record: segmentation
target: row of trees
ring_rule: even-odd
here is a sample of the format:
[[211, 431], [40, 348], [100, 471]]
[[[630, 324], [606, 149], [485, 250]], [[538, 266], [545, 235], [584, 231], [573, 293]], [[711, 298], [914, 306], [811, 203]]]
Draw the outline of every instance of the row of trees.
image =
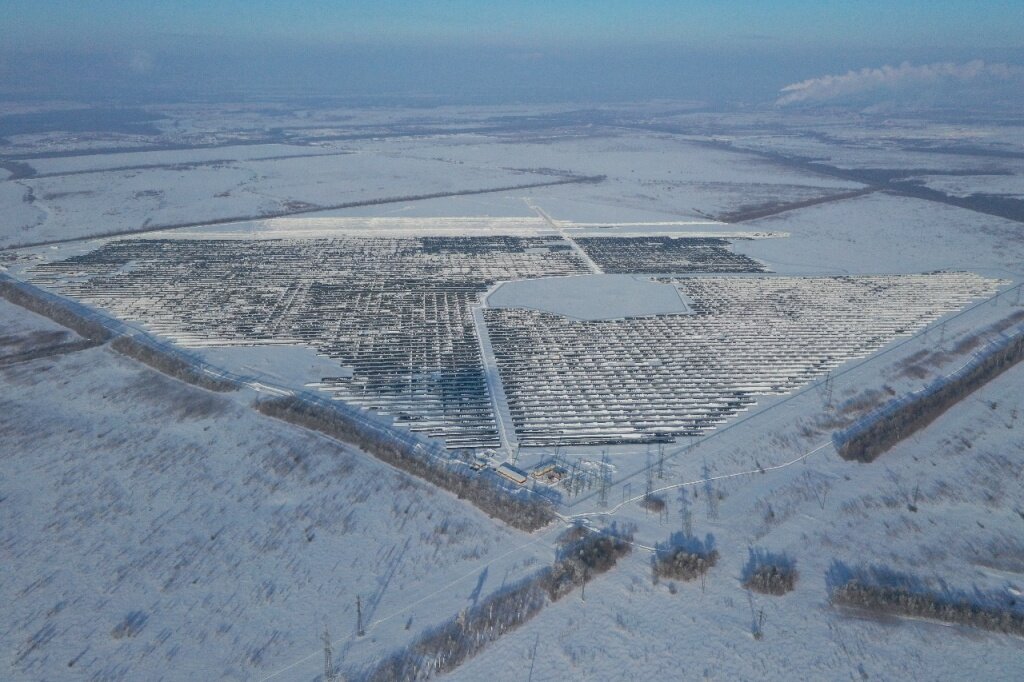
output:
[[188, 360], [171, 351], [147, 344], [128, 336], [120, 336], [111, 343], [112, 349], [141, 362], [167, 375], [185, 382], [211, 391], [226, 392], [239, 388], [234, 382], [205, 373]]
[[150, 366], [167, 375], [209, 390], [223, 392], [238, 388], [233, 382], [209, 375], [196, 368], [194, 363], [173, 352], [123, 335], [119, 336], [105, 325], [101, 319], [80, 306], [55, 296], [50, 296], [32, 286], [7, 278], [0, 278], [0, 295], [12, 303], [50, 319], [59, 324], [72, 330], [91, 344], [98, 344], [113, 340], [111, 347], [117, 351]]
[[401, 434], [387, 425], [375, 423], [369, 415], [350, 415], [338, 409], [314, 403], [297, 396], [288, 396], [256, 402], [254, 406], [260, 413], [320, 432], [342, 441], [350, 443], [383, 461], [451, 492], [461, 499], [465, 499], [489, 515], [527, 533], [545, 526], [555, 518], [555, 511], [551, 503], [537, 496], [530, 496], [506, 488], [495, 476], [484, 473], [471, 474], [464, 468], [454, 468], [447, 459], [428, 457], [424, 443], [411, 435]]
[[103, 343], [113, 337], [113, 333], [101, 323], [85, 314], [72, 304], [55, 297], [47, 296], [33, 287], [23, 284], [12, 279], [0, 276], [0, 295], [12, 303], [30, 311], [48, 318], [74, 331], [85, 339], [98, 343]]
[[540, 612], [547, 603], [555, 601], [599, 574], [611, 569], [619, 559], [630, 552], [629, 538], [611, 533], [594, 533], [572, 543], [564, 549], [555, 564], [491, 595], [472, 608], [465, 609], [448, 621], [427, 631], [408, 646], [353, 677], [374, 682], [392, 682], [427, 679], [453, 670], [504, 634], [521, 626]]
[[1014, 365], [1024, 359], [1024, 333], [1018, 333], [976, 360], [955, 375], [941, 380], [930, 386], [919, 395], [892, 403], [866, 422], [847, 431], [834, 434], [833, 438], [840, 456], [848, 460], [870, 462], [902, 440], [927, 426], [952, 406]]
[[976, 603], [965, 598], [951, 599], [941, 593], [927, 592], [918, 592], [899, 586], [887, 586], [868, 584], [856, 578], [832, 590], [831, 603], [876, 613], [934, 620], [1024, 637], [1024, 614], [1008, 604], [1002, 607]]

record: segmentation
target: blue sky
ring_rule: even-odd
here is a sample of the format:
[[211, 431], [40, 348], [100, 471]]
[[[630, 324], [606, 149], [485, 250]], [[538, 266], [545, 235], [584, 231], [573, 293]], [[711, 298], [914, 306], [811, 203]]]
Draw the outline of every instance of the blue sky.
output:
[[459, 98], [490, 97], [508, 100], [675, 98], [768, 102], [787, 84], [818, 76], [890, 64], [983, 61], [1024, 64], [1024, 1], [784, 0], [695, 2], [658, 0], [628, 2], [605, 0], [434, 0], [430, 2], [407, 0], [160, 0], [0, 0], [0, 92], [88, 95], [134, 92], [144, 88], [166, 92], [288, 89], [315, 93], [414, 94]]
[[876, 0], [803, 0], [688, 2], [681, 0], [612, 1], [608, 0], [507, 0], [498, 3], [475, 0], [379, 0], [372, 2], [361, 0], [216, 0], [136, 1], [112, 0], [2, 0], [4, 43], [21, 47], [86, 46], [98, 42], [123, 41], [129, 44], [160, 36], [185, 35], [244, 41], [303, 41], [324, 46], [347, 43], [443, 45], [519, 45], [532, 48], [571, 45], [607, 46], [619, 42], [630, 44], [682, 44], [700, 48], [771, 43], [781, 47], [846, 47], [859, 48], [895, 46], [923, 48], [962, 47], [1006, 48], [1024, 46], [1024, 1]]

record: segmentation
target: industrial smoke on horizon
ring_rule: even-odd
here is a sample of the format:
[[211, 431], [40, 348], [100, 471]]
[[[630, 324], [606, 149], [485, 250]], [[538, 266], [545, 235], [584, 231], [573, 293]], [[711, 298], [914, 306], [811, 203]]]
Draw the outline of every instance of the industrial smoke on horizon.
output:
[[954, 101], [968, 93], [982, 94], [993, 100], [1020, 99], [1024, 78], [1024, 67], [1002, 63], [986, 63], [980, 59], [960, 64], [949, 62], [916, 65], [906, 62], [897, 66], [887, 65], [877, 68], [865, 68], [840, 75], [827, 75], [791, 84], [781, 88], [776, 106], [842, 103], [874, 104], [882, 102], [893, 103], [919, 103], [923, 101], [939, 104]]

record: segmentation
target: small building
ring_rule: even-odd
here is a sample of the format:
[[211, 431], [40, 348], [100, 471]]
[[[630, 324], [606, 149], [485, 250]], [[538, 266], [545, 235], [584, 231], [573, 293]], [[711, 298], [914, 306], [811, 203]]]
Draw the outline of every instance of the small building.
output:
[[530, 474], [538, 481], [551, 485], [557, 484], [567, 473], [563, 467], [559, 466], [555, 463], [548, 463], [537, 468]]
[[519, 485], [523, 485], [529, 479], [526, 473], [506, 462], [498, 466], [496, 470], [498, 474], [510, 480]]

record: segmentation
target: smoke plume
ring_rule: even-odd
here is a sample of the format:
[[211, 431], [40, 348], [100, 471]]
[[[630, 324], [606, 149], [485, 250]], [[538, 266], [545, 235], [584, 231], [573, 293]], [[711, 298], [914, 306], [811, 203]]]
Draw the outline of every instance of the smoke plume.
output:
[[897, 66], [886, 65], [879, 68], [867, 68], [840, 75], [828, 75], [788, 85], [782, 88], [775, 105], [782, 106], [798, 104], [816, 104], [848, 99], [858, 99], [888, 95], [899, 96], [906, 93], [919, 93], [923, 91], [942, 92], [950, 95], [967, 87], [1015, 84], [1024, 83], [1024, 68], [1000, 63], [989, 64], [979, 59], [961, 64], [947, 62], [915, 66], [907, 62]]

